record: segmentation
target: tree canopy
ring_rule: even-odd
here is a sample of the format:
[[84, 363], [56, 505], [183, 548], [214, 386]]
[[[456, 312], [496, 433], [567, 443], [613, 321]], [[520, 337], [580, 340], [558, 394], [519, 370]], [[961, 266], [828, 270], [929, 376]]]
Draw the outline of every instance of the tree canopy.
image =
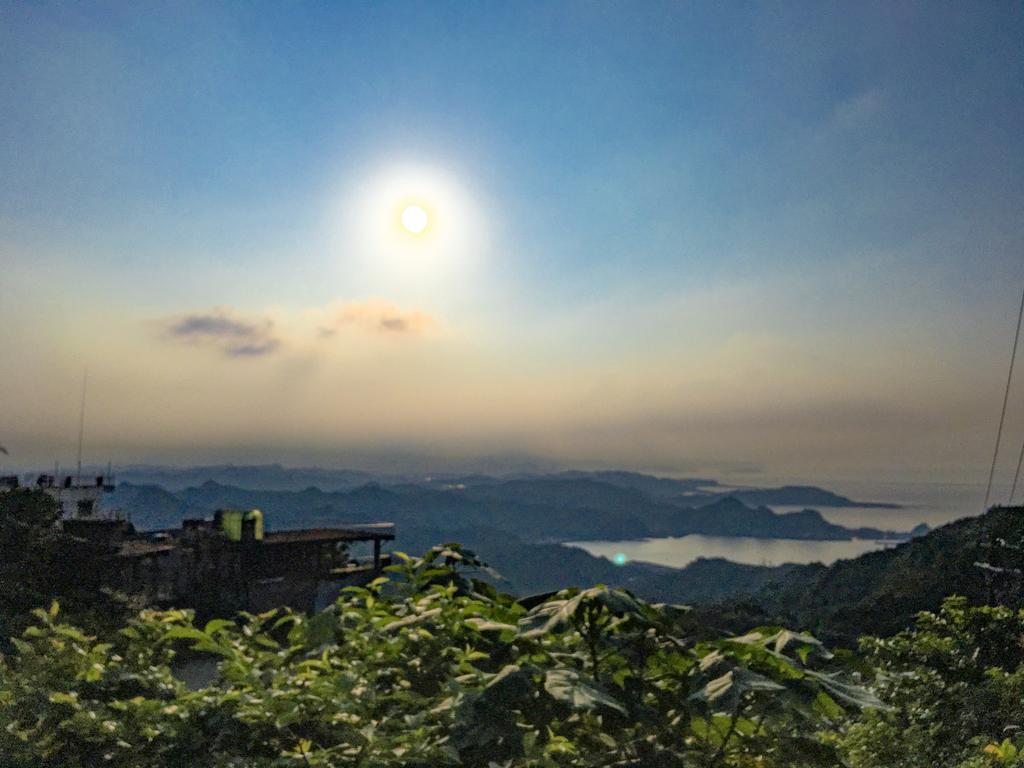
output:
[[0, 631], [0, 648], [4, 647], [7, 638], [21, 631], [30, 619], [32, 609], [58, 600], [76, 620], [92, 629], [118, 622], [126, 617], [126, 602], [123, 597], [101, 590], [100, 585], [106, 552], [100, 544], [68, 536], [57, 523], [60, 518], [60, 508], [52, 497], [39, 489], [15, 489], [0, 494]]
[[[11, 766], [297, 766], [709, 766], [802, 766], [839, 764], [838, 747], [819, 737], [823, 730], [863, 707], [880, 704], [815, 638], [773, 627], [714, 641], [697, 641], [685, 633], [685, 608], [641, 602], [626, 592], [599, 587], [564, 591], [524, 605], [463, 573], [482, 565], [469, 553], [451, 545], [403, 562], [366, 588], [352, 588], [329, 609], [311, 617], [284, 610], [197, 625], [189, 611], [146, 611], [108, 638], [98, 638], [62, 621], [58, 606], [38, 611], [0, 670], [0, 750]], [[206, 685], [192, 690], [174, 674], [183, 661], [205, 656], [219, 659], [217, 676]]]

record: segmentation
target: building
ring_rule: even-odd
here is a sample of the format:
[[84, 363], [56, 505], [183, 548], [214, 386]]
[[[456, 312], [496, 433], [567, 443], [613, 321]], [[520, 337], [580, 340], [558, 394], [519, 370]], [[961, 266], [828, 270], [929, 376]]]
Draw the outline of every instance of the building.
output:
[[[152, 606], [194, 608], [200, 616], [227, 615], [240, 610], [258, 612], [285, 605], [302, 610], [315, 610], [332, 601], [343, 587], [364, 584], [377, 577], [390, 562], [390, 555], [381, 551], [383, 543], [395, 540], [393, 523], [368, 523], [344, 527], [270, 531], [260, 510], [218, 510], [211, 520], [199, 519], [185, 520], [180, 529], [141, 533], [118, 511], [103, 508], [101, 498], [116, 488], [109, 477], [97, 476], [93, 482], [83, 484], [70, 477], [43, 474], [31, 486], [48, 493], [61, 508], [60, 527], [89, 551], [89, 562], [103, 562], [98, 583]], [[0, 478], [0, 492], [19, 489], [18, 476]], [[361, 557], [358, 548], [368, 550]]]
[[[104, 494], [112, 492], [115, 488], [112, 475], [98, 475], [83, 482], [80, 477], [70, 475], [60, 476], [56, 474], [39, 474], [34, 483], [28, 486], [43, 490], [56, 501], [61, 510], [61, 519], [66, 520], [86, 518], [116, 518], [120, 515], [115, 511], [101, 509], [100, 502]], [[21, 487], [19, 475], [0, 476], [0, 491], [7, 491]]]
[[[303, 529], [247, 535], [235, 536], [226, 524], [238, 511], [224, 510], [212, 520], [186, 520], [181, 529], [142, 536], [130, 534], [120, 538], [114, 551], [115, 581], [126, 585], [126, 592], [144, 597], [151, 604], [193, 608], [201, 615], [222, 615], [240, 610], [258, 612], [285, 605], [309, 612], [333, 600], [344, 586], [362, 585], [377, 577], [390, 562], [390, 555], [382, 552], [382, 543], [395, 540], [394, 526], [390, 523], [372, 523], [342, 528]], [[372, 550], [372, 555], [361, 559], [353, 555], [353, 546], [366, 543]], [[250, 516], [255, 510], [242, 512]]]

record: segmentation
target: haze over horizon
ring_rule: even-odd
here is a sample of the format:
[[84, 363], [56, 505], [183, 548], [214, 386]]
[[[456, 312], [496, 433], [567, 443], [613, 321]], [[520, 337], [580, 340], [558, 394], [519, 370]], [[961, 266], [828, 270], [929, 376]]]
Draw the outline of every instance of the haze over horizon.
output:
[[[471, 462], [481, 457], [716, 476], [894, 478], [985, 481], [1024, 272], [1024, 14], [1019, 4], [951, 5], [904, 3], [742, 5], [650, 3], [472, 4], [391, 2], [376, 4], [0, 4], [0, 294], [0, 438], [3, 466], [36, 467], [74, 459], [83, 371], [88, 370], [87, 457], [91, 462], [196, 464], [225, 461], [337, 466], [367, 462]], [[1024, 435], [1024, 390], [1018, 377], [1010, 403], [1000, 480]]]

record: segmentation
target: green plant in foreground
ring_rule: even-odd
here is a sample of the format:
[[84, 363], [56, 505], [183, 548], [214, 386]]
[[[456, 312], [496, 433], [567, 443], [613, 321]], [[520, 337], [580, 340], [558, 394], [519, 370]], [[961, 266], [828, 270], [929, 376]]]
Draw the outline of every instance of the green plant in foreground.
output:
[[[685, 631], [685, 608], [645, 603], [618, 589], [567, 590], [542, 600], [518, 602], [471, 576], [482, 564], [469, 552], [448, 544], [415, 559], [403, 556], [386, 577], [346, 592], [332, 607], [311, 617], [284, 610], [197, 625], [189, 611], [145, 611], [114, 635], [99, 639], [61, 622], [57, 607], [35, 613], [35, 623], [15, 642], [16, 651], [0, 663], [0, 766], [12, 767], [173, 766], [489, 766], [507, 768], [570, 766], [761, 766], [840, 766], [837, 750], [821, 732], [851, 711], [880, 704], [853, 676], [835, 671], [838, 661], [815, 638], [778, 628], [764, 628], [743, 636], [697, 642]], [[187, 658], [218, 658], [218, 677], [208, 685], [192, 691], [171, 672]]]
[[889, 638], [863, 638], [862, 653], [881, 673], [876, 691], [889, 707], [865, 713], [849, 727], [841, 740], [844, 754], [853, 768], [975, 768], [1003, 766], [1024, 766], [1024, 622], [1024, 611], [1001, 607], [973, 607], [962, 598], [948, 598], [939, 613], [920, 613], [915, 627]]

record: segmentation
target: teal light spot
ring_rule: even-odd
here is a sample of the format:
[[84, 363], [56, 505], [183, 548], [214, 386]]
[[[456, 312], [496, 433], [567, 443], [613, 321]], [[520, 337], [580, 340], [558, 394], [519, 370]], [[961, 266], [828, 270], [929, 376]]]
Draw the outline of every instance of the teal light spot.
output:
[[619, 552], [614, 555], [613, 560], [614, 563], [619, 566], [624, 565], [628, 562], [628, 558], [626, 554]]

